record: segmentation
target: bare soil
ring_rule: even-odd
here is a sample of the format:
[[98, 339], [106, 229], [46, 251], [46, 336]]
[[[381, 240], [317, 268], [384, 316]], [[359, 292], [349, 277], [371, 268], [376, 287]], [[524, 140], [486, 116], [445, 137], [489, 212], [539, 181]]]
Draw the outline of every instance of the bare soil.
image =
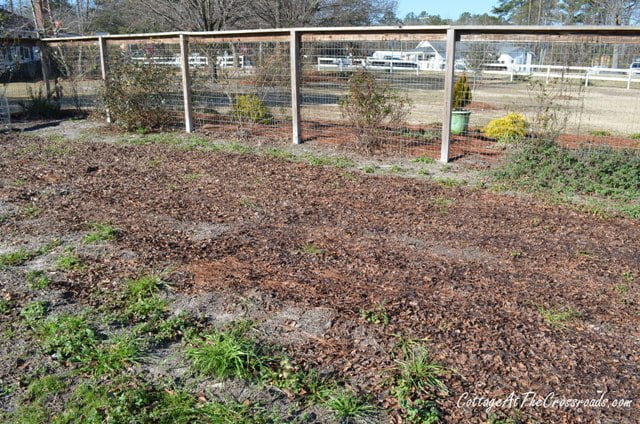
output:
[[[624, 294], [618, 289], [625, 275], [640, 275], [640, 224], [623, 218], [600, 219], [574, 210], [486, 191], [459, 187], [445, 188], [435, 182], [388, 176], [371, 176], [259, 156], [182, 150], [160, 145], [134, 146], [87, 142], [67, 143], [63, 153], [46, 149], [46, 139], [15, 136], [0, 137], [0, 204], [8, 217], [0, 223], [0, 244], [7, 251], [36, 238], [67, 237], [87, 231], [89, 222], [109, 222], [122, 231], [113, 249], [92, 256], [88, 268], [57, 279], [53, 287], [70, 303], [91, 303], [96, 290], [117, 290], [124, 280], [144, 269], [172, 270], [172, 286], [184, 309], [196, 311], [218, 324], [247, 316], [259, 322], [266, 337], [284, 346], [297, 359], [337, 373], [374, 397], [379, 406], [386, 408], [384, 422], [397, 421], [396, 406], [389, 396], [388, 376], [394, 364], [391, 353], [399, 336], [429, 340], [429, 350], [440, 363], [456, 371], [444, 379], [452, 394], [437, 400], [448, 422], [484, 423], [490, 415], [481, 407], [458, 406], [461, 395], [503, 398], [512, 392], [582, 399], [587, 398], [630, 399], [630, 408], [551, 408], [524, 406], [518, 408], [524, 422], [585, 423], [631, 423], [640, 421], [640, 281], [632, 281]], [[580, 315], [561, 328], [544, 320], [539, 308], [570, 308]], [[382, 303], [391, 318], [388, 326], [370, 324], [360, 318], [360, 310], [373, 308]], [[17, 378], [22, 370], [11, 361], [0, 361], [2, 380]], [[32, 203], [43, 211], [36, 219], [26, 219], [17, 212]], [[4, 272], [0, 284], [5, 296], [19, 291]], [[503, 415], [513, 416], [515, 409], [502, 409]], [[318, 248], [311, 254], [305, 246]]]

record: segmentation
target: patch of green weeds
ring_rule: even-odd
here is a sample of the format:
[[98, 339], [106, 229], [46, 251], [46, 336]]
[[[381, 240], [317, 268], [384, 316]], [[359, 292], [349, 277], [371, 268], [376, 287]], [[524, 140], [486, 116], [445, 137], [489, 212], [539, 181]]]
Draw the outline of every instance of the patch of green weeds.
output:
[[270, 148], [261, 152], [266, 156], [274, 158], [283, 159], [289, 161], [294, 161], [298, 158], [296, 155], [284, 149], [276, 148]]
[[203, 421], [222, 424], [226, 423], [249, 424], [264, 424], [278, 422], [280, 421], [277, 416], [267, 410], [267, 409], [256, 403], [246, 402], [241, 403], [233, 400], [228, 400], [224, 402], [214, 401], [208, 402], [199, 408], [199, 413], [201, 414]]
[[51, 280], [44, 271], [40, 270], [32, 270], [27, 273], [26, 276], [27, 285], [33, 290], [42, 290], [49, 286], [51, 282]]
[[589, 134], [592, 136], [601, 137], [610, 136], [612, 135], [610, 131], [602, 130], [594, 130], [589, 132]]
[[11, 184], [12, 186], [17, 188], [24, 187], [26, 184], [26, 180], [19, 178], [15, 179], [14, 179]]
[[192, 181], [197, 181], [207, 177], [207, 174], [202, 172], [198, 173], [191, 173], [185, 174], [184, 178], [187, 180]]
[[38, 249], [29, 250], [24, 248], [21, 248], [16, 251], [7, 253], [0, 255], [0, 270], [12, 266], [18, 266], [32, 260], [37, 257], [48, 253], [61, 244], [60, 240], [54, 240], [43, 247]]
[[254, 377], [259, 373], [265, 362], [264, 353], [258, 343], [246, 336], [247, 325], [237, 325], [225, 331], [213, 331], [201, 337], [192, 338], [185, 349], [185, 356], [191, 363], [191, 368], [198, 373], [223, 379], [230, 378], [247, 378]]
[[460, 180], [453, 178], [439, 178], [435, 181], [443, 187], [452, 188], [458, 187], [462, 185], [463, 184]]
[[36, 400], [43, 399], [49, 396], [58, 394], [64, 392], [67, 387], [66, 383], [62, 377], [57, 375], [52, 374], [43, 376], [31, 382], [27, 387], [26, 394], [29, 399]]
[[193, 318], [185, 313], [181, 313], [179, 314], [170, 316], [164, 319], [159, 320], [156, 322], [154, 327], [149, 329], [153, 334], [153, 339], [156, 343], [178, 341], [180, 337], [184, 336], [194, 329], [196, 323]]
[[10, 216], [11, 215], [5, 214], [0, 214], [0, 224], [1, 224], [9, 220]]
[[283, 355], [278, 358], [273, 358], [268, 368], [264, 367], [262, 370], [261, 381], [281, 389], [291, 397], [298, 395], [304, 396], [306, 401], [315, 402], [321, 402], [326, 401], [327, 397], [336, 387], [336, 382], [327, 377], [321, 375], [316, 369], [302, 369], [298, 366], [286, 355]]
[[44, 405], [40, 402], [34, 402], [26, 405], [22, 405], [6, 418], [8, 424], [40, 424], [49, 422], [49, 415]]
[[454, 201], [453, 199], [445, 196], [439, 196], [434, 198], [434, 204], [439, 210], [442, 213], [446, 212], [449, 208], [453, 205]]
[[302, 252], [308, 255], [316, 256], [320, 256], [326, 254], [327, 250], [316, 246], [312, 244], [305, 244], [301, 249]]
[[624, 281], [630, 284], [634, 283], [636, 279], [636, 275], [631, 271], [627, 271], [629, 270], [622, 272], [622, 277]]
[[84, 360], [85, 370], [94, 376], [100, 376], [106, 374], [113, 374], [139, 362], [142, 356], [139, 341], [130, 335], [126, 335], [116, 337], [92, 349]]
[[56, 265], [57, 269], [66, 271], [81, 270], [83, 269], [85, 265], [79, 257], [74, 253], [74, 249], [69, 247], [65, 249], [64, 253], [58, 257], [56, 261]]
[[84, 315], [63, 315], [55, 318], [46, 320], [37, 330], [44, 351], [59, 360], [80, 363], [86, 362], [86, 359], [91, 357], [91, 353], [99, 341], [97, 332]]
[[86, 244], [90, 244], [103, 241], [111, 241], [115, 240], [118, 233], [118, 230], [114, 227], [108, 224], [98, 223], [92, 223], [91, 226], [91, 231], [84, 237], [83, 242]]
[[373, 309], [360, 309], [360, 317], [365, 321], [372, 324], [384, 325], [388, 325], [390, 322], [390, 317], [383, 303], [379, 303]]
[[426, 169], [422, 169], [418, 170], [417, 174], [421, 176], [427, 176], [431, 175], [431, 172]]
[[4, 315], [8, 314], [12, 311], [13, 307], [13, 306], [12, 302], [6, 299], [0, 299], [0, 314]]
[[22, 209], [22, 215], [28, 218], [33, 219], [38, 217], [43, 211], [41, 208], [34, 204], [29, 204]]
[[19, 250], [12, 252], [7, 253], [0, 255], [0, 270], [10, 266], [18, 266], [23, 264], [33, 259], [38, 255], [37, 251], [20, 248]]
[[367, 165], [362, 168], [362, 171], [368, 174], [373, 174], [380, 170], [380, 167], [375, 165]]
[[[596, 147], [592, 146], [570, 149], [551, 141], [536, 141], [522, 144], [514, 147], [502, 165], [493, 171], [495, 181], [517, 188], [540, 193], [550, 196], [562, 195], [570, 199], [577, 195], [598, 196], [602, 200], [609, 202], [611, 207], [633, 217], [635, 207], [640, 217], [640, 206], [636, 203], [640, 195], [640, 153], [631, 149], [616, 149], [608, 147]], [[597, 214], [604, 208], [598, 207]]]
[[158, 275], [143, 275], [141, 276], [126, 282], [125, 291], [127, 298], [134, 300], [138, 300], [147, 297], [156, 293], [161, 289], [164, 283]]
[[138, 322], [145, 321], [153, 323], [160, 320], [165, 314], [167, 310], [168, 303], [166, 300], [162, 299], [155, 295], [152, 296], [140, 298], [127, 304], [126, 313], [127, 320]]
[[48, 310], [48, 306], [45, 302], [41, 301], [35, 301], [30, 303], [23, 308], [20, 313], [21, 317], [25, 320], [28, 325], [34, 325], [38, 322], [42, 320], [46, 315]]
[[239, 202], [240, 206], [245, 207], [251, 209], [258, 209], [259, 207], [258, 203], [251, 199], [244, 197], [242, 198], [241, 198]]
[[355, 163], [348, 158], [343, 156], [338, 157], [319, 155], [313, 155], [310, 154], [303, 157], [310, 165], [317, 166], [326, 166], [338, 168], [350, 168], [355, 166]]
[[365, 399], [361, 398], [352, 390], [343, 389], [337, 390], [330, 394], [324, 404], [328, 409], [332, 411], [341, 423], [351, 423], [360, 420], [370, 420], [377, 412], [376, 408]]
[[444, 376], [451, 374], [451, 370], [432, 360], [428, 349], [423, 345], [414, 341], [402, 340], [400, 344], [400, 356], [397, 360], [393, 378], [394, 384], [391, 392], [397, 400], [402, 411], [404, 420], [409, 423], [436, 423], [440, 421], [441, 413], [435, 401], [439, 394], [449, 394], [448, 389], [442, 380]]
[[407, 172], [407, 170], [396, 164], [394, 164], [389, 167], [388, 172], [394, 174], [403, 173]]
[[436, 160], [430, 157], [426, 156], [418, 156], [420, 157], [416, 157], [411, 160], [412, 163], [425, 164], [432, 164], [436, 163]]
[[538, 310], [544, 320], [550, 325], [555, 328], [562, 329], [566, 328], [568, 323], [573, 320], [580, 317], [580, 313], [571, 307], [555, 308], [546, 308], [543, 306], [539, 306]]

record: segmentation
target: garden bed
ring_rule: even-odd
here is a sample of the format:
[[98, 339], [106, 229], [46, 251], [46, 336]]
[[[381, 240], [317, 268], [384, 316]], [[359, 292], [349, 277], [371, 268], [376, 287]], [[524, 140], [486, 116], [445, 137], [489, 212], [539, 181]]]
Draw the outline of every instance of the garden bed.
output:
[[[413, 340], [428, 350], [434, 362], [449, 370], [438, 377], [449, 390], [428, 390], [419, 396], [436, 403], [444, 422], [484, 422], [501, 417], [533, 422], [635, 422], [639, 420], [640, 360], [640, 227], [637, 221], [620, 218], [602, 219], [570, 209], [451, 183], [369, 175], [242, 151], [192, 150], [163, 145], [132, 145], [9, 136], [0, 139], [0, 254], [24, 250], [37, 252], [19, 263], [9, 263], [0, 270], [0, 289], [4, 301], [0, 369], [3, 411], [14, 414], [31, 405], [27, 391], [29, 382], [50, 373], [65, 379], [65, 388], [43, 407], [50, 420], [71, 407], [69, 394], [81, 381], [92, 381], [86, 372], [70, 376], [64, 371], [75, 367], [42, 352], [34, 324], [25, 324], [24, 308], [35, 301], [46, 302], [49, 316], [109, 305], [131, 279], [145, 273], [157, 273], [168, 283], [165, 294], [171, 311], [197, 316], [200, 332], [246, 320], [252, 321], [259, 341], [282, 347], [299, 367], [316, 369], [368, 399], [378, 412], [370, 418], [382, 422], [399, 422], [403, 413], [396, 396], [398, 345]], [[337, 422], [328, 402], [304, 403], [308, 394], [289, 388], [274, 394], [266, 386], [241, 391], [236, 384], [220, 385], [216, 378], [184, 377], [190, 361], [182, 355], [186, 343], [179, 338], [162, 344], [149, 344], [144, 357], [119, 371], [153, 381], [169, 381], [166, 391], [184, 390], [200, 402], [213, 397], [288, 409], [280, 418], [310, 422]], [[490, 410], [458, 401], [475, 397], [506, 398], [511, 392], [581, 399], [629, 399], [630, 407], [556, 408], [525, 406]], [[94, 223], [105, 223], [117, 229], [113, 238], [96, 245], [84, 242]], [[52, 280], [47, 289], [35, 291], [24, 283], [28, 271], [41, 271]], [[115, 327], [104, 317], [102, 332], [108, 335], [128, 330], [127, 324]], [[63, 268], [60, 257], [73, 253], [84, 266]], [[111, 377], [102, 377], [99, 384], [108, 384]]]

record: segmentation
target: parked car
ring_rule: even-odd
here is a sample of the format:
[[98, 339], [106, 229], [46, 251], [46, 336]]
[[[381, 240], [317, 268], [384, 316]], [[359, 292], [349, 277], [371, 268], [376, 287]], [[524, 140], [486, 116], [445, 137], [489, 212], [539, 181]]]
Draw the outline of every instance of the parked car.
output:
[[630, 65], [630, 69], [632, 73], [636, 74], [640, 74], [640, 61], [635, 61]]

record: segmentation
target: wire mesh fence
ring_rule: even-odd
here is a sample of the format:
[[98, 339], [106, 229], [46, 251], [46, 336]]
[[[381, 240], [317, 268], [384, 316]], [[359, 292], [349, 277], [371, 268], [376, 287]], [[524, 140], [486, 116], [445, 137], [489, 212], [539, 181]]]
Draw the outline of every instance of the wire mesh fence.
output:
[[95, 106], [101, 82], [101, 74], [99, 46], [94, 42], [80, 42], [72, 44], [64, 43], [49, 46], [44, 51], [44, 59], [48, 62], [50, 73], [50, 89], [55, 97], [59, 100], [63, 108], [75, 109], [79, 110]]
[[3, 85], [1, 92], [2, 98], [1, 104], [7, 104], [7, 109], [10, 107], [13, 113], [21, 112], [20, 104], [28, 100], [30, 93], [41, 91], [46, 94], [46, 89], [42, 87], [44, 79], [42, 73], [42, 56], [41, 47], [36, 39], [2, 39], [0, 42], [0, 80]]
[[505, 144], [521, 139], [553, 139], [569, 147], [602, 145], [618, 148], [639, 148], [640, 120], [636, 119], [640, 103], [638, 92], [640, 84], [640, 46], [627, 37], [566, 36], [562, 37], [545, 35], [525, 37], [520, 36], [484, 37], [480, 33], [456, 43], [456, 81], [466, 76], [472, 95], [472, 101], [465, 107], [466, 111], [454, 112], [454, 120], [461, 118], [455, 116], [470, 112], [468, 128], [463, 131], [453, 128], [452, 146], [458, 145], [464, 154], [474, 150], [486, 156], [498, 155]]
[[[302, 141], [313, 141], [372, 153], [421, 155], [439, 157], [442, 126], [444, 90], [444, 74], [441, 69], [432, 68], [425, 62], [420, 62], [423, 56], [418, 47], [426, 36], [417, 34], [398, 34], [381, 37], [344, 36], [339, 37], [312, 35], [302, 37], [300, 54], [302, 70], [301, 86], [302, 100]], [[443, 34], [427, 36], [433, 40], [443, 40]]]
[[[107, 46], [107, 81], [111, 84], [106, 87], [107, 90], [122, 90], [121, 96], [125, 97], [129, 96], [128, 102], [122, 102], [125, 108], [120, 115], [126, 115], [128, 126], [140, 126], [142, 130], [151, 122], [157, 122], [163, 127], [184, 126], [184, 98], [182, 87], [180, 52], [180, 45], [178, 39], [173, 38], [160, 41], [150, 40], [106, 40]], [[132, 115], [139, 111], [144, 111], [144, 115], [140, 114], [138, 123]], [[136, 108], [128, 111], [126, 107]], [[112, 91], [108, 96], [115, 96]]]
[[198, 129], [219, 137], [239, 136], [244, 137], [249, 135], [274, 138], [291, 137], [291, 88], [289, 38], [272, 37], [268, 39], [243, 38], [231, 40], [191, 37], [189, 41], [189, 66], [194, 125]]
[[[569, 147], [601, 145], [622, 148], [640, 148], [640, 121], [638, 117], [640, 81], [640, 30], [626, 28], [444, 27], [308, 29], [114, 36], [104, 37], [107, 45], [106, 72], [111, 78], [120, 75], [125, 64], [164, 71], [150, 95], [171, 118], [166, 123], [181, 125], [221, 137], [243, 137], [284, 138], [383, 155], [428, 156], [445, 160], [464, 157], [498, 158], [504, 153], [504, 145], [520, 139], [554, 139]], [[84, 107], [96, 105], [101, 84], [100, 40], [96, 37], [45, 40], [56, 68], [51, 78], [59, 77], [67, 102], [74, 101]], [[187, 63], [182, 67], [182, 39]], [[190, 107], [185, 107], [185, 98], [190, 99]]]

